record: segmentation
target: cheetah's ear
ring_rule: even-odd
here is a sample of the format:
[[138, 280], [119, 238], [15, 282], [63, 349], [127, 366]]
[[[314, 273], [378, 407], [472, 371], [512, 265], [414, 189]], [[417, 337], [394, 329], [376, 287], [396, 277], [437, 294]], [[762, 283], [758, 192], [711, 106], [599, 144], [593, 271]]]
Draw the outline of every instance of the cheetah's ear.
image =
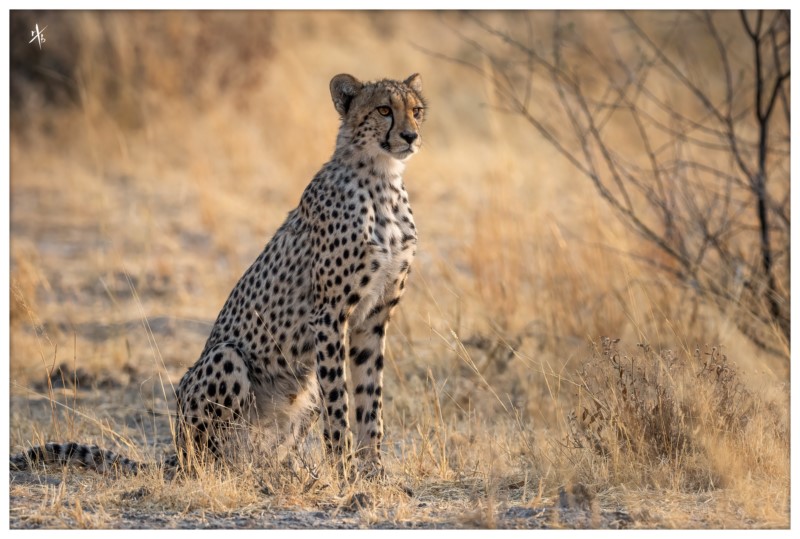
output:
[[333, 77], [330, 83], [330, 89], [333, 102], [336, 109], [343, 118], [348, 111], [353, 98], [358, 94], [363, 86], [363, 84], [350, 74], [340, 74]]
[[416, 92], [416, 93], [421, 95], [422, 91], [422, 86], [421, 77], [418, 73], [414, 73], [402, 82], [406, 85]]

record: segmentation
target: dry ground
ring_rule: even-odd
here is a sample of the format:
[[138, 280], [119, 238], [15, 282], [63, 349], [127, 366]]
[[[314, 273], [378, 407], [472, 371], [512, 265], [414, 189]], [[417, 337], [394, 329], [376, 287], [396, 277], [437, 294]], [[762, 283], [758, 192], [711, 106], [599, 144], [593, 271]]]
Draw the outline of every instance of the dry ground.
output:
[[[77, 13], [34, 16], [49, 33], [42, 55], [74, 51], [75, 77], [49, 93], [29, 92], [13, 105], [11, 144], [10, 452], [47, 440], [90, 441], [147, 461], [169, 451], [172, 386], [195, 359], [227, 293], [298, 199], [305, 185], [332, 151], [337, 119], [327, 91], [329, 78], [342, 71], [367, 79], [421, 74], [431, 105], [422, 152], [410, 161], [405, 177], [420, 231], [420, 248], [407, 294], [389, 331], [386, 374], [387, 482], [340, 485], [323, 464], [316, 435], [308, 443], [305, 466], [293, 473], [262, 459], [167, 482], [155, 472], [124, 480], [68, 469], [9, 474], [11, 528], [328, 527], [495, 527], [780, 528], [789, 526], [788, 356], [764, 353], [740, 334], [732, 320], [626, 255], [640, 240], [620, 225], [588, 185], [520, 121], [493, 108], [493, 95], [480, 76], [420, 52], [415, 44], [459, 55], [464, 43], [446, 28], [462, 24], [456, 14], [412, 13]], [[600, 31], [609, 23], [601, 12], [591, 24]]]

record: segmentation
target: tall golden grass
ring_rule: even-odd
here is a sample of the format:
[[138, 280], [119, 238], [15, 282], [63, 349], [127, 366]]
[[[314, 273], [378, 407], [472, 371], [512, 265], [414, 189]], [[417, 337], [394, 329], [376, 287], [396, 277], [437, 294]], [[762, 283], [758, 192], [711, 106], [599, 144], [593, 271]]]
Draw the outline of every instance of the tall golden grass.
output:
[[[420, 47], [458, 54], [464, 52], [456, 14], [424, 12], [287, 12], [81, 12], [12, 14], [12, 28], [35, 20], [48, 27], [48, 39], [39, 56], [12, 48], [26, 62], [34, 62], [57, 89], [48, 94], [37, 77], [11, 72], [20, 92], [11, 114], [11, 451], [42, 440], [74, 438], [119, 446], [132, 456], [148, 460], [167, 448], [170, 387], [199, 354], [208, 327], [235, 282], [297, 201], [307, 182], [331, 153], [338, 122], [326, 88], [332, 75], [345, 71], [365, 80], [421, 73], [430, 108], [422, 152], [409, 163], [405, 179], [420, 230], [420, 246], [407, 293], [389, 332], [386, 391], [387, 467], [422, 499], [444, 504], [455, 514], [481, 503], [467, 524], [490, 527], [497, 503], [546, 504], [558, 498], [559, 486], [587, 484], [603, 504], [628, 506], [643, 526], [787, 526], [789, 513], [788, 361], [755, 348], [728, 317], [628, 255], [640, 240], [616, 220], [588, 183], [517, 118], [502, 112], [491, 88], [477, 74], [427, 55]], [[324, 504], [326, 478], [298, 481], [279, 470], [234, 481], [230, 470], [191, 479], [188, 487], [166, 484], [156, 473], [88, 489], [84, 479], [64, 486], [96, 509], [89, 516], [50, 487], [11, 486], [18, 499], [47, 498], [30, 509], [17, 505], [11, 513], [31, 525], [113, 526], [120, 494], [142, 486], [148, 494], [129, 503], [146, 512], [185, 505], [211, 511], [250, 508], [260, 487], [273, 494], [276, 506]], [[88, 394], [40, 384], [63, 364], [117, 380], [130, 389], [99, 389]], [[392, 501], [361, 512], [367, 521], [434, 518], [392, 488], [373, 486], [374, 498]], [[574, 14], [595, 23], [598, 32], [610, 25], [604, 12]], [[150, 424], [126, 424], [130, 412], [156, 411]], [[621, 352], [600, 345], [603, 336], [621, 339]], [[649, 423], [662, 417], [678, 432], [666, 432]], [[155, 452], [145, 441], [163, 444]]]

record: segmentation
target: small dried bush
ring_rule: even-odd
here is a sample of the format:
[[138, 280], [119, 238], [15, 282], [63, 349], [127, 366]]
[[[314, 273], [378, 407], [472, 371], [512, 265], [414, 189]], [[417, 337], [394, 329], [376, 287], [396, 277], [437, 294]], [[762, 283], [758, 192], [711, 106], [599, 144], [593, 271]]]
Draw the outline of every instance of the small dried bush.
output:
[[[756, 440], [771, 439], [770, 447], [788, 455], [788, 428], [775, 411], [775, 407], [744, 386], [734, 364], [716, 347], [702, 353], [698, 347], [693, 354], [680, 355], [668, 350], [657, 352], [646, 344], [639, 344], [637, 352], [632, 355], [619, 350], [619, 340], [603, 337], [577, 374], [578, 392], [577, 404], [568, 414], [568, 445], [572, 450], [587, 451], [610, 466], [593, 469], [606, 469], [610, 482], [624, 482], [633, 477], [646, 477], [653, 487], [666, 480], [682, 490], [705, 490], [717, 487], [726, 482], [726, 469], [745, 468], [750, 474], [769, 473], [765, 466], [768, 458], [749, 447]], [[758, 417], [758, 435], [754, 437], [750, 423]], [[735, 451], [718, 452], [719, 447], [729, 447]]]

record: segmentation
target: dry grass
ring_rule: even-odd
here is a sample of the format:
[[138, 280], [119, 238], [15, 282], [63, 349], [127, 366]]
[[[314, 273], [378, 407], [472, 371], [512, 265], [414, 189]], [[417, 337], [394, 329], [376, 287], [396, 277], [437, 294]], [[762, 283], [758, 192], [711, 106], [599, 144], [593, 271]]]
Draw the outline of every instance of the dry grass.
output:
[[[46, 439], [92, 441], [149, 461], [169, 450], [172, 386], [197, 357], [209, 327], [229, 290], [297, 200], [307, 182], [332, 151], [337, 119], [326, 90], [330, 77], [344, 71], [366, 79], [420, 72], [431, 104], [423, 151], [410, 162], [406, 178], [420, 232], [420, 249], [408, 291], [388, 335], [386, 379], [387, 484], [340, 485], [311, 439], [305, 464], [293, 472], [260, 458], [169, 483], [155, 471], [124, 480], [71, 471], [11, 476], [12, 527], [327, 526], [584, 527], [613, 526], [613, 511], [624, 510], [638, 527], [788, 527], [789, 521], [788, 360], [761, 352], [742, 336], [727, 314], [703, 305], [679, 284], [664, 279], [625, 254], [639, 241], [614, 219], [589, 186], [518, 120], [493, 109], [493, 93], [478, 76], [422, 53], [414, 44], [458, 54], [463, 44], [434, 13], [214, 13], [73, 13], [35, 15], [50, 33], [39, 61], [75, 65], [69, 83], [41, 95], [35, 78], [12, 77], [27, 97], [13, 104], [11, 145], [11, 452]], [[591, 345], [605, 335], [621, 338], [621, 345]], [[13, 17], [24, 30], [32, 14]], [[80, 390], [69, 382], [80, 367]], [[75, 58], [49, 58], [66, 50]]]

